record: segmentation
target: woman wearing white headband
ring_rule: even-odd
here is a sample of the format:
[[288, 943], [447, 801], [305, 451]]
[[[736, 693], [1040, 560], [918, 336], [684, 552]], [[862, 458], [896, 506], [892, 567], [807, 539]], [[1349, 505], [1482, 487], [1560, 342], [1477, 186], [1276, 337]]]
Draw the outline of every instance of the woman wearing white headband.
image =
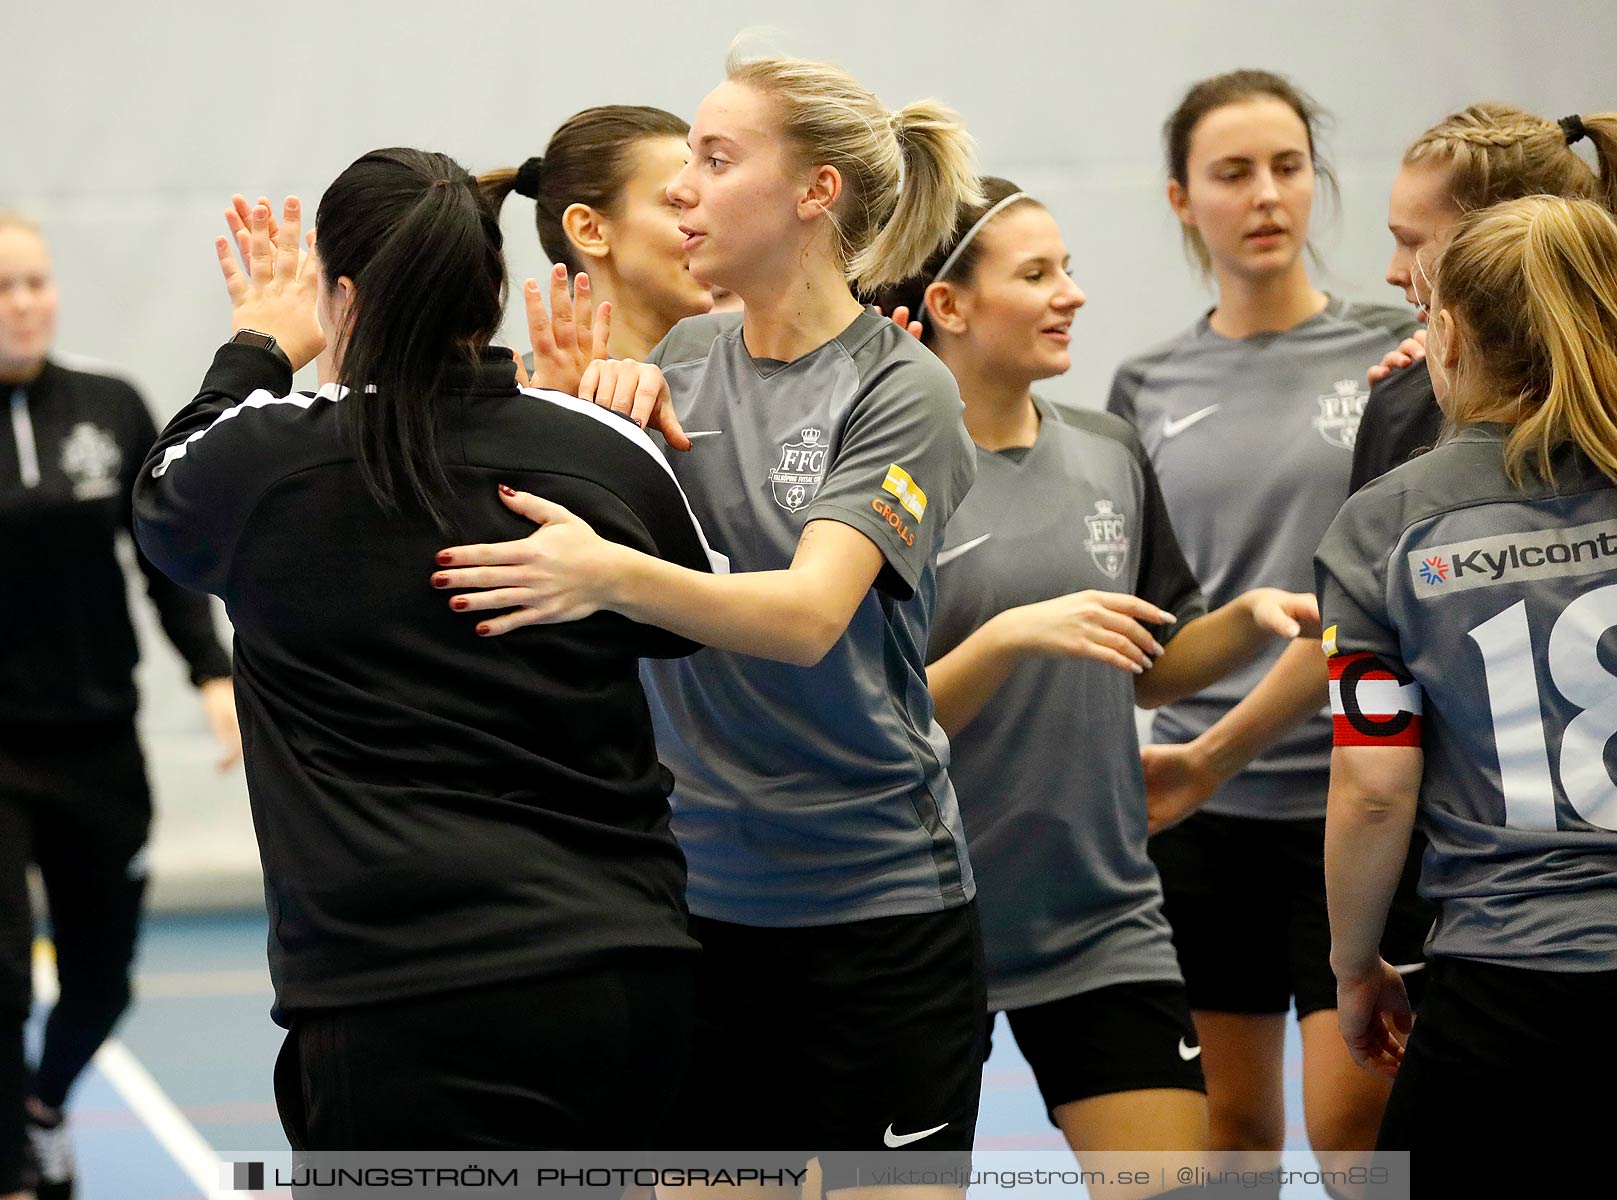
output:
[[950, 523], [939, 559], [937, 610], [929, 650], [929, 682], [952, 749], [951, 768], [969, 837], [984, 933], [990, 1019], [1001, 1010], [1033, 1070], [1051, 1120], [1080, 1155], [1093, 1150], [1202, 1151], [1207, 1144], [1207, 1112], [1197, 1039], [1146, 843], [1144, 788], [1135, 742], [1134, 710], [1192, 692], [1316, 617], [1312, 597], [1259, 589], [1209, 615], [1167, 519], [1149, 460], [1126, 422], [1105, 413], [1060, 410], [1034, 395], [1034, 385], [1070, 369], [1069, 327], [1085, 298], [1071, 278], [1061, 229], [1043, 205], [1004, 179], [987, 178], [982, 188], [993, 204], [963, 208], [952, 237], [914, 279], [880, 299], [924, 313], [923, 339], [956, 375], [976, 449], [978, 481]]

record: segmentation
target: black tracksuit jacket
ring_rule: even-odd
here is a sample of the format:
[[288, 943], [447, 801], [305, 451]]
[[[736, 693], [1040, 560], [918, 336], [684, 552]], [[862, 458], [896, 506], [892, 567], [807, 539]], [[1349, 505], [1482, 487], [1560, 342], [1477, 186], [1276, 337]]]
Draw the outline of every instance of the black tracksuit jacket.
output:
[[[0, 728], [129, 721], [138, 707], [132, 674], [138, 654], [117, 547], [119, 536], [130, 528], [130, 488], [157, 434], [150, 415], [137, 391], [119, 379], [66, 368], [48, 360], [37, 379], [0, 388], [0, 581]], [[215, 631], [208, 599], [171, 581], [142, 555], [137, 558], [164, 629], [189, 666], [193, 683], [231, 674], [231, 662]]]
[[197, 396], [162, 432], [135, 485], [136, 534], [148, 556], [178, 582], [222, 596], [236, 630], [236, 691], [271, 921], [270, 968], [282, 1011], [353, 1005], [601, 966], [620, 955], [695, 953], [686, 929], [684, 860], [669, 829], [670, 774], [658, 761], [637, 659], [693, 653], [694, 644], [611, 613], [479, 639], [476, 614], [457, 614], [430, 584], [437, 551], [449, 544], [522, 538], [535, 528], [499, 501], [500, 482], [559, 502], [605, 537], [695, 569], [709, 569], [701, 533], [665, 461], [633, 423], [572, 398], [517, 389], [509, 351], [488, 350], [476, 365], [459, 365], [434, 405], [439, 451], [450, 485], [448, 534], [412, 505], [389, 512], [370, 494], [340, 426], [341, 389], [295, 394], [286, 360], [264, 349], [230, 343], [219, 350]]

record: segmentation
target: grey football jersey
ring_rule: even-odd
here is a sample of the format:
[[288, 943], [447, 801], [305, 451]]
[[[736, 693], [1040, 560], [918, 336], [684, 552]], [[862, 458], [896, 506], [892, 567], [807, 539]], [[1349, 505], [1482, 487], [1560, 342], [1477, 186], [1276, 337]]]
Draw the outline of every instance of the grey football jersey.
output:
[[[1134, 718], [1134, 676], [1092, 660], [1042, 658], [1019, 663], [976, 718], [953, 738], [952, 776], [963, 809], [977, 884], [992, 1009], [1016, 1009], [1123, 982], [1180, 979], [1157, 874], [1146, 852], [1146, 804]], [[1179, 550], [1145, 453], [1127, 423], [1106, 413], [1058, 411], [1040, 402], [1041, 424], [1034, 446], [1022, 459], [978, 448], [978, 481], [951, 521], [938, 562], [938, 608], [928, 658], [942, 657], [1000, 611], [1087, 589], [1138, 594], [1177, 616], [1178, 622], [1155, 632], [1162, 642], [1205, 610], [1199, 591]]]
[[958, 806], [948, 774], [948, 742], [934, 719], [923, 659], [935, 597], [933, 559], [945, 525], [974, 478], [975, 462], [953, 376], [920, 342], [868, 309], [837, 338], [790, 363], [754, 359], [744, 346], [739, 313], [690, 318], [676, 326], [651, 357], [664, 368], [682, 426], [698, 436], [691, 451], [668, 457], [711, 541], [737, 572], [786, 569], [808, 520], [831, 519], [861, 530], [882, 550], [886, 563], [843, 636], [816, 667], [804, 668], [709, 648], [678, 663], [648, 659], [642, 667], [661, 757], [675, 774], [674, 829], [689, 861], [690, 911], [706, 917], [756, 926], [803, 926], [940, 910], [967, 902], [974, 890]]
[[[1171, 342], [1122, 364], [1114, 380], [1108, 407], [1134, 424], [1152, 460], [1188, 562], [1214, 608], [1254, 587], [1269, 586], [1304, 592], [1312, 588], [1311, 561], [1320, 539], [1346, 498], [1358, 421], [1368, 397], [1365, 371], [1416, 326], [1407, 310], [1349, 303], [1333, 297], [1321, 313], [1288, 331], [1236, 340], [1214, 333], [1205, 317]], [[1266, 818], [1317, 818], [1324, 815], [1330, 744], [1330, 717], [1322, 708], [1217, 792], [1205, 806], [1207, 812]], [[1278, 641], [1254, 661], [1194, 696], [1158, 711], [1153, 723], [1154, 741], [1185, 742], [1205, 731], [1253, 689], [1283, 652], [1286, 643]]]
[[1556, 487], [1535, 480], [1521, 493], [1504, 476], [1500, 429], [1478, 426], [1365, 487], [1348, 502], [1319, 549], [1317, 570], [1331, 662], [1361, 664], [1342, 671], [1339, 743], [1362, 745], [1402, 736], [1419, 708], [1424, 762], [1418, 814], [1431, 843], [1423, 862], [1421, 892], [1441, 906], [1428, 951], [1533, 969], [1588, 971], [1617, 969], [1617, 794], [1611, 738], [1617, 735], [1617, 658], [1617, 491], [1580, 452], [1569, 448], [1556, 459]]

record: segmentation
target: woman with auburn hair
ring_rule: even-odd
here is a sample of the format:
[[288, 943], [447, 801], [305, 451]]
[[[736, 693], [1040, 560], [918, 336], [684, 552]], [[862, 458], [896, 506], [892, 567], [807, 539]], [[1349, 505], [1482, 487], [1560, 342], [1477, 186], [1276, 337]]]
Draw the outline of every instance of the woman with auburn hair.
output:
[[[1306, 258], [1316, 192], [1332, 180], [1318, 143], [1319, 108], [1287, 80], [1270, 72], [1242, 70], [1195, 83], [1165, 124], [1169, 199], [1192, 254], [1217, 286], [1217, 304], [1187, 331], [1119, 367], [1108, 407], [1133, 423], [1150, 457], [1187, 560], [1213, 606], [1259, 584], [1305, 591], [1317, 543], [1347, 495], [1352, 448], [1365, 399], [1364, 366], [1395, 347], [1414, 322], [1398, 309], [1347, 302], [1313, 287]], [[1169, 830], [1156, 821], [1152, 847], [1202, 1047], [1214, 1150], [1251, 1152], [1253, 1165], [1270, 1165], [1285, 1143], [1283, 1059], [1287, 1010], [1295, 1003], [1304, 1049], [1303, 1096], [1310, 1142], [1320, 1154], [1370, 1147], [1387, 1088], [1352, 1065], [1335, 1032], [1322, 862], [1330, 725], [1320, 716], [1224, 786], [1203, 808]], [[1159, 709], [1153, 723], [1154, 742], [1190, 742], [1248, 694], [1284, 651], [1277, 645], [1198, 694]], [[1390, 925], [1388, 955], [1401, 965], [1419, 964], [1426, 921], [1411, 905]]]
[[[1468, 214], [1457, 222], [1435, 268], [1426, 364], [1452, 437], [1351, 497], [1322, 544], [1316, 560], [1336, 723], [1325, 852], [1340, 1028], [1356, 1062], [1395, 1081], [1378, 1142], [1383, 1149], [1474, 1151], [1480, 1132], [1505, 1130], [1502, 1147], [1522, 1151], [1591, 1147], [1609, 1136], [1609, 1107], [1575, 1099], [1617, 1065], [1617, 1050], [1599, 1033], [1617, 1001], [1617, 790], [1607, 754], [1617, 687], [1604, 652], [1617, 616], [1617, 222], [1600, 204], [1535, 195]], [[1428, 987], [1413, 1031], [1402, 979], [1377, 952], [1382, 925], [1416, 819], [1430, 837], [1421, 888], [1438, 906]]]
[[511, 193], [533, 200], [538, 237], [557, 274], [573, 275], [578, 292], [612, 308], [608, 351], [613, 357], [643, 359], [682, 318], [707, 312], [713, 307], [712, 291], [689, 274], [677, 208], [667, 197], [667, 187], [690, 158], [687, 123], [674, 114], [648, 106], [612, 105], [585, 109], [561, 123], [541, 155], [528, 158], [519, 166], [480, 174], [479, 184], [497, 210]]
[[[930, 100], [892, 112], [839, 68], [792, 58], [746, 58], [732, 52], [726, 78], [700, 105], [691, 129], [692, 160], [672, 185], [694, 277], [737, 294], [745, 311], [686, 319], [643, 363], [595, 362], [585, 371], [580, 394], [658, 428], [677, 449], [672, 467], [733, 573], [709, 577], [621, 551], [552, 500], [518, 495], [508, 503], [543, 526], [523, 543], [450, 548], [442, 580], [483, 616], [478, 631], [491, 636], [608, 609], [707, 644], [679, 670], [649, 663], [644, 670], [662, 755], [675, 774], [675, 828], [690, 865], [691, 929], [702, 945], [696, 1061], [670, 1143], [693, 1148], [969, 1151], [975, 1125], [982, 1062], [984, 982], [969, 860], [924, 669], [937, 545], [975, 470], [958, 391], [948, 371], [908, 333], [855, 299], [852, 283], [875, 287], [911, 276], [950, 230], [959, 205], [979, 198], [969, 138], [952, 113]], [[823, 1160], [828, 1191], [854, 1182], [837, 1160]]]

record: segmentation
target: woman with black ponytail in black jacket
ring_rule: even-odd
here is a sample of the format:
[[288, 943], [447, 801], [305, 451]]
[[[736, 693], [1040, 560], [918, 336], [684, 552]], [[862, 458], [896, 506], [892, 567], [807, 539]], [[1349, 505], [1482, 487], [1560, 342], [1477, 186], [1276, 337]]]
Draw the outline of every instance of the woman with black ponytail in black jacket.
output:
[[[177, 580], [222, 597], [237, 630], [237, 684], [251, 800], [266, 878], [278, 1020], [290, 1030], [276, 1069], [278, 1106], [294, 1149], [627, 1148], [645, 1142], [685, 1068], [695, 945], [686, 933], [683, 858], [669, 830], [669, 774], [658, 762], [636, 660], [687, 654], [694, 644], [608, 613], [499, 640], [475, 638], [422, 577], [448, 534], [521, 538], [531, 528], [498, 500], [504, 486], [563, 497], [617, 541], [701, 570], [710, 565], [703, 537], [661, 455], [632, 423], [558, 393], [519, 388], [510, 352], [489, 347], [502, 315], [505, 280], [498, 221], [464, 169], [444, 155], [398, 148], [365, 154], [335, 180], [318, 206], [318, 249], [300, 255], [298, 201], [290, 197], [275, 235], [267, 205], [249, 211], [244, 275], [224, 237], [216, 244], [234, 309], [234, 339], [218, 351], [195, 400], [168, 425], [136, 484], [137, 535], [150, 558]], [[291, 374], [329, 346], [318, 392], [294, 393]]]

